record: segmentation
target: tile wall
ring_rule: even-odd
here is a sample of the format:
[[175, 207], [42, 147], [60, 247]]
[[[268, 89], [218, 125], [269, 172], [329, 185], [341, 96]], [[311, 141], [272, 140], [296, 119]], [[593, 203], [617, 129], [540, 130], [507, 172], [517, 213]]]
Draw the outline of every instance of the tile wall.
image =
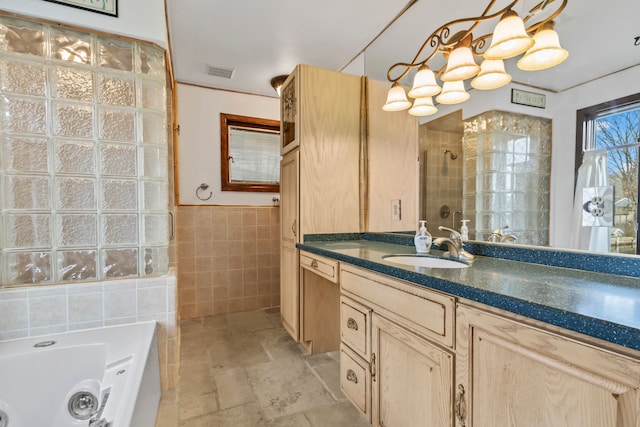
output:
[[158, 322], [158, 339], [162, 389], [166, 390], [175, 388], [179, 364], [179, 332], [177, 326], [176, 297], [177, 287], [175, 274], [163, 276], [114, 280], [86, 283], [60, 284], [53, 286], [41, 285], [0, 289], [0, 340], [20, 338], [82, 329], [153, 320]]
[[181, 320], [232, 312], [279, 306], [279, 207], [192, 206], [177, 207], [177, 243], [179, 298], [179, 311]]

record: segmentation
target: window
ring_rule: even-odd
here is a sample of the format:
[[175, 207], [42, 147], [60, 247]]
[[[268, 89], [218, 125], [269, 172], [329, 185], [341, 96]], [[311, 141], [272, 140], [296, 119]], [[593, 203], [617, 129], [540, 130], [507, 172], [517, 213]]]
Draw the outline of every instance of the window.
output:
[[220, 113], [221, 129], [221, 173], [222, 191], [267, 192], [279, 192], [279, 174], [280, 154], [279, 149], [280, 121]]
[[608, 183], [614, 187], [614, 224], [611, 228], [611, 251], [616, 252], [636, 254], [640, 253], [637, 243], [638, 239], [638, 173], [640, 138], [640, 93], [583, 109], [578, 111], [577, 120], [577, 136], [576, 169], [582, 164], [583, 153], [590, 150], [603, 149], [607, 151]]

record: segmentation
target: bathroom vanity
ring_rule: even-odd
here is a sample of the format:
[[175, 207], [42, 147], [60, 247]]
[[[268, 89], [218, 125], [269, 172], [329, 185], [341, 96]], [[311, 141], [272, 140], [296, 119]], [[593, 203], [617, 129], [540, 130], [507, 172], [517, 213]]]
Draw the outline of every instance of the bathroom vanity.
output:
[[374, 426], [575, 426], [638, 426], [640, 422], [640, 278], [600, 273], [479, 256], [470, 267], [458, 269], [422, 268], [391, 263], [386, 257], [392, 254], [412, 255], [415, 251], [412, 246], [361, 239], [337, 241], [307, 241], [299, 246], [302, 255], [337, 267], [334, 277], [340, 291], [339, 328], [342, 391]]

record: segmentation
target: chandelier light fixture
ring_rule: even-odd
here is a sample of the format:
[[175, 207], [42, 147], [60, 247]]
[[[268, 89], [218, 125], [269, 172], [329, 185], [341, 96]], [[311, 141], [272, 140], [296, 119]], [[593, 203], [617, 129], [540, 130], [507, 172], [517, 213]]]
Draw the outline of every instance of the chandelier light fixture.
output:
[[[464, 81], [471, 78], [471, 87], [480, 90], [490, 90], [499, 88], [511, 82], [511, 76], [505, 71], [504, 60], [524, 54], [517, 62], [517, 68], [528, 71], [544, 70], [559, 64], [567, 58], [568, 52], [560, 46], [559, 37], [554, 30], [554, 19], [565, 9], [568, 0], [544, 0], [533, 7], [525, 18], [521, 18], [513, 9], [522, 0], [515, 0], [500, 10], [492, 12], [496, 0], [491, 0], [481, 16], [455, 20], [443, 25], [434, 31], [421, 46], [411, 63], [396, 63], [387, 70], [387, 79], [392, 83], [383, 110], [388, 111], [401, 111], [409, 109], [408, 113], [419, 117], [437, 113], [432, 96], [441, 104], [454, 104], [466, 101], [470, 96], [465, 88]], [[492, 20], [498, 21], [492, 33], [475, 38], [472, 33], [480, 24]], [[408, 92], [409, 99], [400, 81], [411, 71], [417, 68], [412, 87]], [[446, 61], [446, 65], [434, 71], [433, 67], [428, 64], [441, 54]], [[432, 51], [421, 61], [428, 46]], [[465, 26], [469, 27], [454, 33], [452, 30]], [[475, 57], [484, 58], [480, 64], [476, 63]], [[438, 84], [437, 77], [443, 82], [442, 87]]]

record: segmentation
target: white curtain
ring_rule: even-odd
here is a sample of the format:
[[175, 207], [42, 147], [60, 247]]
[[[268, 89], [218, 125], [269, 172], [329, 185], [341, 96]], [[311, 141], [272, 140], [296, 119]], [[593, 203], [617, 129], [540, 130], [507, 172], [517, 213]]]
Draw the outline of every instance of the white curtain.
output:
[[583, 189], [590, 187], [600, 187], [609, 185], [608, 170], [608, 154], [606, 149], [599, 149], [597, 150], [589, 150], [584, 153], [583, 162], [578, 171], [572, 217], [571, 244], [571, 248], [593, 251], [606, 252], [610, 252], [610, 227], [602, 227], [582, 226], [583, 206]]

